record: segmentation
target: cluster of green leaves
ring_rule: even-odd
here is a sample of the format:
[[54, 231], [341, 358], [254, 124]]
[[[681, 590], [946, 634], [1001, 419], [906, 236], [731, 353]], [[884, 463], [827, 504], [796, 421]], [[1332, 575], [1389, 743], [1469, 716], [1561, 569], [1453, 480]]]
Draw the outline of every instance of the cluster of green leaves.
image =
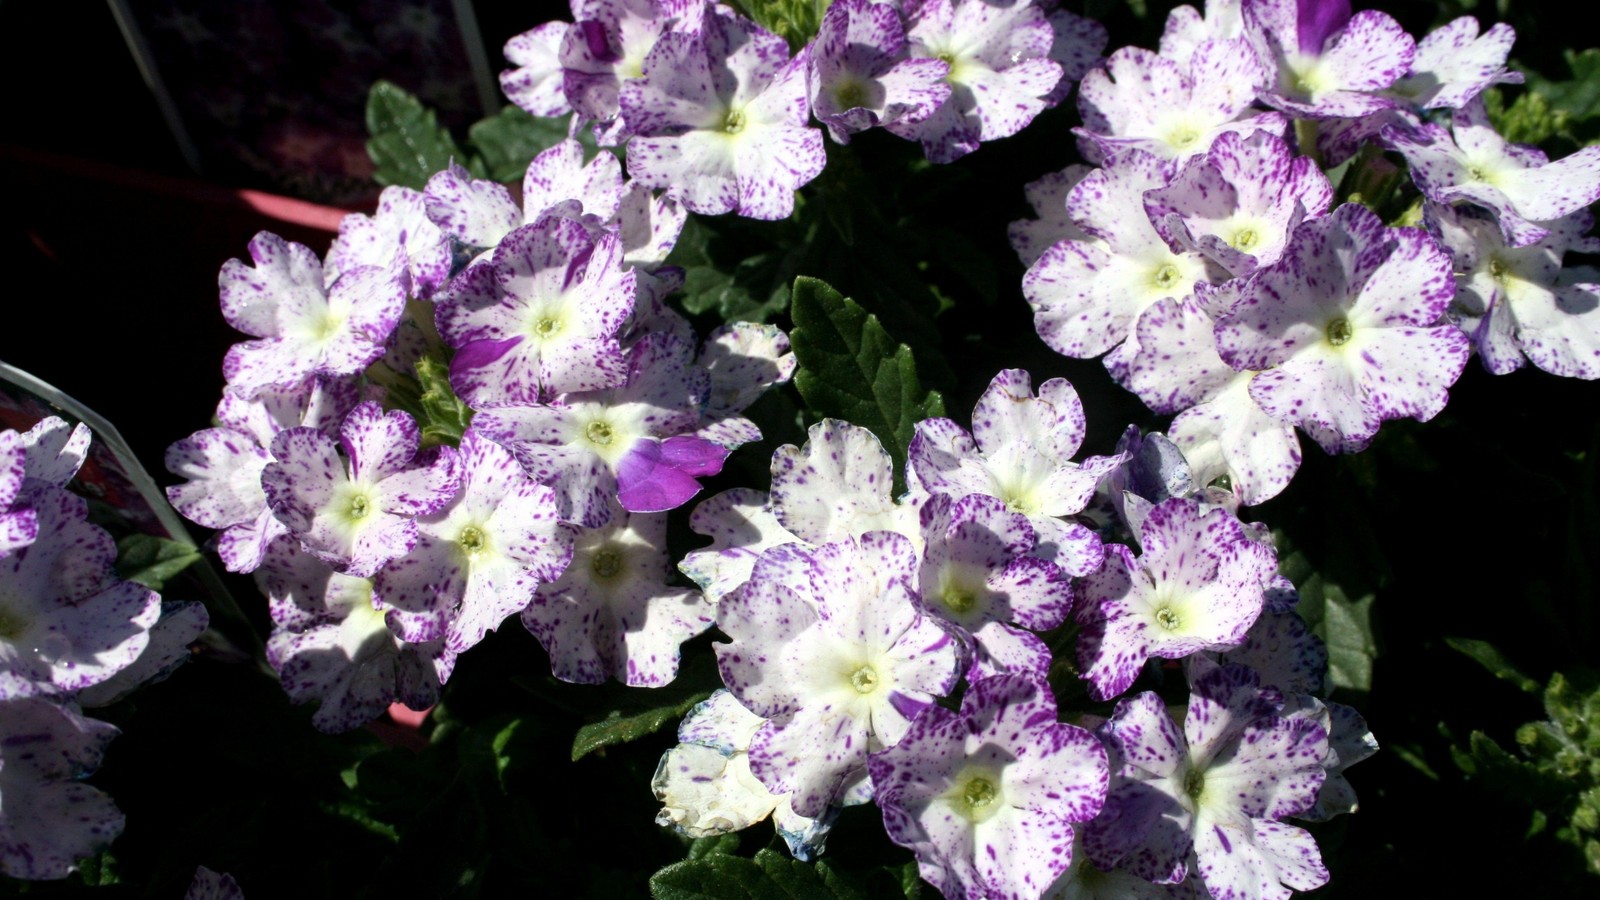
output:
[[1491, 89], [1484, 94], [1492, 123], [1511, 142], [1539, 145], [1559, 156], [1600, 141], [1600, 49], [1569, 50], [1563, 52], [1563, 62], [1569, 77], [1554, 79], [1525, 67], [1520, 68], [1526, 79], [1524, 87], [1507, 103], [1505, 90]]
[[1600, 876], [1600, 679], [1588, 673], [1573, 680], [1557, 672], [1544, 687], [1519, 671], [1492, 645], [1485, 641], [1452, 639], [1450, 645], [1483, 665], [1489, 671], [1527, 693], [1541, 696], [1546, 719], [1524, 723], [1514, 731], [1515, 750], [1509, 750], [1482, 730], [1471, 730], [1465, 746], [1451, 745], [1454, 762], [1466, 776], [1502, 798], [1531, 808], [1528, 836], [1548, 835], [1579, 850], [1590, 872]]
[[374, 178], [380, 184], [423, 189], [430, 176], [454, 163], [464, 167], [475, 177], [504, 182], [519, 181], [532, 157], [568, 136], [562, 120], [537, 118], [516, 107], [507, 105], [497, 114], [471, 125], [464, 145], [439, 123], [437, 114], [410, 93], [390, 82], [380, 81], [373, 85], [367, 100], [368, 151], [375, 165]]

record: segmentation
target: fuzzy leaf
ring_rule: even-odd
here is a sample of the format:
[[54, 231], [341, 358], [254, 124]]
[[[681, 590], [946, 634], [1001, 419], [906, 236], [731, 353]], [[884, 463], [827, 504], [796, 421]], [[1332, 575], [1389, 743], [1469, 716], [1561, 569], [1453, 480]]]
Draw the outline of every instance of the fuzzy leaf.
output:
[[202, 558], [201, 552], [192, 544], [144, 534], [133, 534], [122, 538], [117, 544], [118, 553], [116, 567], [119, 577], [138, 583], [159, 592], [167, 581]]
[[1445, 642], [1453, 649], [1473, 659], [1498, 678], [1510, 682], [1526, 692], [1537, 693], [1541, 691], [1541, 684], [1518, 671], [1494, 646], [1485, 641], [1452, 637], [1446, 637]]
[[466, 154], [446, 129], [438, 123], [436, 113], [422, 104], [414, 95], [389, 82], [380, 80], [374, 84], [369, 94], [366, 110], [367, 129], [370, 135], [367, 146], [375, 166], [374, 179], [382, 185], [399, 185], [421, 190], [433, 174], [446, 168], [453, 161], [464, 165], [480, 178], [484, 174], [482, 161]]
[[[521, 180], [529, 164], [535, 156], [569, 136], [567, 125], [564, 119], [535, 117], [516, 106], [507, 105], [500, 112], [473, 124], [469, 130], [469, 142], [481, 157], [486, 176], [497, 182], [513, 182]], [[586, 128], [576, 136], [592, 156], [596, 148]]]
[[570, 757], [574, 762], [595, 751], [614, 744], [625, 743], [643, 738], [680, 719], [694, 706], [710, 696], [711, 691], [697, 691], [688, 695], [676, 694], [674, 700], [664, 703], [661, 689], [633, 689], [656, 704], [642, 709], [627, 704], [610, 710], [604, 717], [581, 727], [574, 738]]
[[941, 394], [922, 390], [911, 349], [895, 342], [874, 316], [818, 279], [797, 277], [792, 294], [791, 316], [795, 325], [790, 338], [799, 365], [793, 379], [810, 412], [818, 418], [836, 417], [873, 431], [893, 458], [897, 493], [904, 489], [903, 476], [906, 454], [917, 420], [945, 414]]
[[1350, 598], [1339, 585], [1329, 582], [1320, 574], [1313, 574], [1302, 582], [1297, 581], [1301, 600], [1296, 610], [1312, 629], [1326, 643], [1329, 659], [1329, 675], [1335, 687], [1364, 691], [1371, 690], [1372, 668], [1377, 652], [1370, 612], [1376, 595], [1368, 593], [1356, 598]]

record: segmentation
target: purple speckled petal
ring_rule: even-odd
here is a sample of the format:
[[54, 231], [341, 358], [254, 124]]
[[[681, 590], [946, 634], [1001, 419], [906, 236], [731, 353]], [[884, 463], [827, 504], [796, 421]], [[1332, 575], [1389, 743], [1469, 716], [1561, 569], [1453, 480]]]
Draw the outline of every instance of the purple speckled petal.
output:
[[801, 449], [786, 444], [773, 454], [771, 505], [781, 525], [801, 539], [819, 544], [892, 525], [892, 461], [871, 431], [836, 420], [825, 420], [809, 428], [807, 444]]
[[563, 92], [562, 66], [558, 55], [562, 40], [572, 23], [554, 21], [545, 23], [510, 39], [504, 47], [505, 56], [518, 68], [502, 72], [499, 78], [502, 89], [513, 103], [535, 116], [547, 117], [562, 116], [572, 111]]
[[444, 232], [471, 247], [486, 248], [495, 246], [504, 236], [522, 223], [522, 213], [504, 186], [494, 182], [474, 179], [461, 165], [452, 166], [431, 176], [425, 190], [425, 207], [429, 218]]
[[[23, 468], [25, 477], [37, 481], [63, 487], [77, 474], [87, 456], [92, 437], [89, 427], [82, 422], [72, 425], [56, 416], [47, 416], [21, 435], [19, 440], [24, 452]], [[7, 505], [6, 497], [15, 497], [15, 492], [8, 494], [4, 487], [0, 487], [0, 507]]]
[[37, 697], [0, 701], [0, 763], [6, 774], [6, 812], [0, 823], [0, 872], [11, 878], [34, 880], [66, 879], [80, 860], [99, 852], [122, 832], [124, 818], [106, 793], [76, 780], [99, 767], [107, 745], [120, 732], [108, 723], [90, 719], [51, 699]]

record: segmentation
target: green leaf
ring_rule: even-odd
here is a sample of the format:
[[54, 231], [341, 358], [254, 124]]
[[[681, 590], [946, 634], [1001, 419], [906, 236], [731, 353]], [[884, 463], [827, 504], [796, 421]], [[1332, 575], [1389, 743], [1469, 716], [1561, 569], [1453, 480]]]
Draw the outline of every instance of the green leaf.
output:
[[945, 413], [940, 393], [922, 390], [911, 349], [895, 342], [872, 315], [822, 281], [803, 277], [795, 279], [790, 312], [795, 325], [790, 338], [799, 366], [793, 379], [809, 410], [818, 417], [836, 417], [873, 431], [893, 458], [896, 492], [903, 490], [906, 454], [918, 420]]
[[1498, 678], [1510, 682], [1526, 692], [1537, 693], [1543, 688], [1539, 683], [1520, 672], [1494, 647], [1486, 641], [1452, 637], [1446, 637], [1445, 641], [1448, 646], [1473, 659]]
[[369, 94], [366, 110], [367, 127], [369, 132], [368, 151], [375, 165], [374, 178], [380, 184], [405, 186], [421, 191], [433, 174], [446, 168], [453, 161], [461, 164], [481, 177], [484, 171], [481, 160], [469, 158], [446, 129], [439, 124], [435, 112], [423, 105], [416, 97], [392, 83], [380, 80], [374, 84]]
[[416, 363], [416, 377], [421, 389], [417, 400], [419, 414], [417, 418], [425, 447], [443, 444], [458, 447], [474, 411], [455, 395], [449, 381], [449, 366], [442, 361], [431, 356], [423, 356]]
[[197, 547], [191, 544], [145, 534], [132, 534], [117, 542], [118, 555], [115, 567], [119, 577], [138, 583], [152, 590], [161, 591], [166, 582], [203, 557]]
[[[1356, 598], [1350, 598], [1339, 585], [1329, 582], [1319, 573], [1297, 582], [1300, 598], [1297, 611], [1312, 629], [1326, 644], [1329, 656], [1329, 674], [1335, 687], [1364, 691], [1371, 690], [1372, 667], [1377, 652], [1371, 619], [1371, 608], [1376, 595], [1368, 593]], [[1286, 560], [1285, 570], [1291, 566]]]
[[737, 834], [719, 834], [696, 839], [691, 843], [687, 858], [693, 860], [716, 854], [735, 854], [741, 842]]
[[697, 691], [684, 696], [680, 694], [663, 695], [663, 689], [634, 689], [648, 696], [642, 702], [655, 704], [642, 709], [631, 709], [632, 703], [611, 709], [602, 719], [580, 727], [574, 738], [570, 758], [575, 762], [592, 752], [611, 745], [633, 741], [654, 733], [669, 724], [678, 721], [697, 704], [710, 696], [711, 691]]
[[[497, 182], [514, 182], [522, 179], [529, 164], [534, 157], [567, 137], [567, 125], [563, 119], [535, 117], [516, 106], [508, 105], [497, 114], [475, 123], [469, 130], [469, 142], [481, 157], [486, 176]], [[588, 131], [580, 132], [579, 139], [592, 153], [595, 147]]]
[[658, 871], [650, 880], [652, 895], [660, 900], [729, 900], [734, 897], [761, 900], [870, 900], [904, 892], [900, 882], [903, 872], [879, 869], [863, 877], [840, 871], [827, 862], [807, 863], [769, 849], [762, 849], [753, 859], [717, 853], [689, 859]]

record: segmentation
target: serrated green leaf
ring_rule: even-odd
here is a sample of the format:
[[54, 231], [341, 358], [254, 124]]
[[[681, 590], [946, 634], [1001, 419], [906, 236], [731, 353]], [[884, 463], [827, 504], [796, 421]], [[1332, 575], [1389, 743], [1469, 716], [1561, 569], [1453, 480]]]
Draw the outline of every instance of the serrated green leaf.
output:
[[1445, 641], [1448, 646], [1473, 659], [1498, 678], [1510, 682], [1528, 693], [1539, 693], [1542, 685], [1519, 671], [1506, 660], [1500, 651], [1486, 641], [1451, 637], [1446, 637]]
[[581, 727], [575, 735], [570, 758], [575, 762], [598, 749], [615, 744], [633, 741], [654, 733], [669, 724], [678, 721], [697, 704], [710, 696], [711, 691], [696, 691], [685, 696], [675, 695], [669, 700], [656, 689], [641, 688], [636, 690], [660, 698], [660, 703], [647, 708], [630, 711], [618, 708], [611, 709], [604, 718]]
[[895, 877], [886, 870], [879, 870], [863, 878], [842, 872], [826, 862], [806, 863], [770, 849], [762, 849], [753, 859], [718, 853], [689, 859], [658, 871], [650, 880], [652, 895], [660, 900], [729, 900], [736, 898], [758, 900], [874, 900], [897, 888]]
[[[536, 117], [513, 105], [508, 105], [499, 112], [472, 125], [469, 131], [469, 142], [482, 160], [486, 176], [492, 180], [502, 182], [521, 181], [529, 164], [536, 155], [568, 137], [567, 123], [562, 119]], [[593, 153], [594, 143], [585, 129], [577, 138]]]
[[481, 161], [468, 156], [445, 128], [438, 123], [436, 113], [422, 104], [415, 96], [394, 84], [380, 80], [374, 84], [369, 94], [366, 110], [366, 120], [370, 137], [366, 146], [375, 166], [374, 178], [379, 184], [403, 186], [421, 190], [433, 174], [444, 169], [453, 161], [463, 165], [481, 177], [484, 169]]
[[839, 418], [868, 429], [877, 436], [893, 459], [896, 493], [904, 489], [904, 466], [916, 421], [945, 414], [940, 393], [922, 390], [911, 349], [895, 342], [872, 315], [822, 281], [804, 277], [795, 279], [790, 310], [794, 325], [790, 338], [799, 365], [793, 381], [814, 416]]
[[116, 543], [118, 552], [115, 567], [120, 578], [138, 583], [152, 590], [161, 591], [166, 582], [202, 558], [201, 551], [194, 545], [146, 534], [133, 534], [125, 537]]
[[736, 853], [740, 844], [740, 840], [737, 834], [720, 834], [694, 839], [690, 845], [687, 858], [693, 860], [717, 854], [727, 855]]
[[1377, 652], [1371, 621], [1371, 608], [1376, 595], [1368, 593], [1352, 600], [1340, 586], [1327, 582], [1319, 573], [1299, 583], [1300, 602], [1297, 611], [1327, 647], [1329, 658], [1329, 676], [1336, 687], [1365, 691], [1371, 689], [1372, 667]]

